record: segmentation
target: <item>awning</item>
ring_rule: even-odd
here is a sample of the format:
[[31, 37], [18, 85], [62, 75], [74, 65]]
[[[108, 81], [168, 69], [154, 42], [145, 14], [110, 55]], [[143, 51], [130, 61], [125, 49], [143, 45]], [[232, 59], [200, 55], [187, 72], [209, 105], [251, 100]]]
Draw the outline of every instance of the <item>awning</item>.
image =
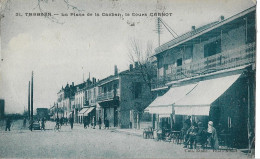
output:
[[82, 111], [81, 109], [79, 113], [77, 114], [82, 115], [90, 108], [83, 108]]
[[174, 108], [175, 114], [180, 115], [209, 115], [209, 112], [211, 104], [219, 98], [235, 81], [239, 78], [240, 74], [236, 74], [238, 75], [234, 75], [218, 78], [208, 80], [200, 81], [196, 87], [183, 98], [178, 101], [174, 104]]
[[161, 114], [160, 113], [159, 118], [169, 118], [170, 116], [170, 114]]
[[84, 114], [84, 116], [86, 116], [96, 107], [92, 107], [88, 108], [88, 109]]
[[173, 112], [173, 106], [172, 106], [174, 103], [182, 98], [192, 90], [197, 84], [187, 84], [189, 85], [185, 85], [177, 87], [173, 87], [167, 92], [162, 96], [156, 98], [156, 99], [145, 109], [149, 111], [149, 113], [156, 114], [172, 114]]

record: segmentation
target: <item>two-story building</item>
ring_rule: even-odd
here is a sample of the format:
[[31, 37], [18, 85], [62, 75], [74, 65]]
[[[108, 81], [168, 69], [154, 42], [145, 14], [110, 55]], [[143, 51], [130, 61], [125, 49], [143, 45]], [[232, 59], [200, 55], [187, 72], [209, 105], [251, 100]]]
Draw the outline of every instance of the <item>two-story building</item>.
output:
[[256, 25], [255, 27], [256, 17], [255, 6], [226, 19], [222, 16], [216, 21], [200, 27], [193, 26], [190, 31], [166, 43], [155, 49], [154, 55], [157, 59], [157, 78], [153, 84], [153, 91], [157, 93], [158, 97], [151, 103], [147, 109], [153, 116], [153, 124], [154, 128], [164, 128], [180, 130], [187, 116], [192, 116], [192, 121], [202, 122], [205, 128], [209, 120], [213, 121], [215, 127], [219, 133], [220, 139], [224, 133], [229, 134], [234, 147], [243, 147], [248, 144], [248, 134], [254, 131], [255, 125], [255, 68], [256, 46]]
[[[132, 120], [138, 118], [133, 116], [139, 116], [137, 114], [143, 112], [144, 108], [148, 106], [152, 99], [150, 89], [143, 79], [140, 71], [138, 68], [134, 68], [131, 64], [129, 70], [123, 71], [119, 73], [117, 67], [115, 66], [114, 74], [106, 78], [99, 81], [98, 86], [98, 96], [97, 101], [100, 108], [97, 113], [101, 118], [104, 124], [104, 120], [107, 119], [111, 127], [129, 128], [131, 124], [136, 124], [137, 120]], [[132, 115], [131, 118], [130, 114]]]

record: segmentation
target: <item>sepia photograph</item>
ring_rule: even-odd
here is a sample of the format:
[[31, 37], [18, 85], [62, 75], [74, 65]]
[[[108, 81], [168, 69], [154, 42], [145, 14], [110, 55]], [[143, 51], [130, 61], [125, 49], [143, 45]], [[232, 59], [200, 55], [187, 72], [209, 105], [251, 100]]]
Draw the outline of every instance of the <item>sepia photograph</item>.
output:
[[191, 158], [196, 159], [215, 158], [255, 158], [256, 106], [256, 21], [256, 0], [62, 0], [0, 0], [0, 37], [1, 41], [0, 66], [0, 158], [159, 158]]

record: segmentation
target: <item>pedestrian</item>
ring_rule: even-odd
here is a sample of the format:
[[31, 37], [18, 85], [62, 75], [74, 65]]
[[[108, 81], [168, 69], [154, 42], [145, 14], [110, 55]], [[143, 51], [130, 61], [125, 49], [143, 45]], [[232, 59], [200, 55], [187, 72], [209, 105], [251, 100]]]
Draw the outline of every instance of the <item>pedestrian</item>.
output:
[[196, 122], [193, 122], [191, 126], [187, 131], [186, 137], [187, 139], [184, 143], [185, 147], [184, 145], [184, 148], [187, 148], [187, 145], [190, 145], [190, 149], [193, 149], [193, 145], [196, 139], [196, 135], [198, 134], [198, 126]]
[[188, 117], [184, 122], [183, 128], [181, 129], [182, 135], [184, 139], [184, 141], [185, 143], [188, 139], [187, 132], [188, 130], [191, 126], [191, 119], [190, 121], [191, 117], [192, 116], [188, 116]]
[[102, 121], [100, 117], [99, 118], [98, 122], [99, 126], [99, 129], [101, 129], [101, 127]]
[[45, 120], [46, 119], [42, 118], [41, 125], [41, 130], [42, 128], [45, 132]]
[[87, 127], [87, 120], [85, 116], [83, 119], [84, 128], [86, 129]]
[[71, 129], [73, 129], [73, 125], [74, 121], [73, 117], [71, 117], [70, 120]]
[[23, 122], [23, 126], [25, 129], [26, 125], [26, 121], [27, 123], [26, 118], [24, 118]]
[[93, 129], [95, 129], [96, 123], [96, 119], [94, 115], [93, 117], [93, 121], [92, 119], [93, 125]]
[[109, 121], [107, 117], [105, 120], [105, 130], [106, 128], [109, 129]]
[[196, 145], [198, 144], [202, 145], [202, 149], [203, 148], [206, 146], [207, 138], [207, 131], [203, 126], [202, 122], [198, 122], [198, 131], [196, 137], [195, 144], [195, 148], [196, 150]]
[[60, 120], [58, 116], [56, 119], [56, 124], [58, 130], [60, 127]]
[[65, 120], [65, 123], [67, 127], [68, 120], [67, 116], [64, 120]]
[[207, 131], [208, 135], [208, 140], [210, 144], [212, 149], [218, 149], [219, 146], [218, 141], [217, 132], [215, 128], [213, 126], [213, 122], [211, 121], [208, 122], [208, 127]]
[[5, 131], [9, 130], [10, 132], [11, 123], [11, 119], [9, 118], [7, 118], [6, 122], [6, 126]]
[[63, 124], [63, 117], [61, 117], [60, 122], [60, 126], [64, 125]]
[[107, 127], [107, 118], [105, 118], [104, 122], [105, 126], [105, 130]]

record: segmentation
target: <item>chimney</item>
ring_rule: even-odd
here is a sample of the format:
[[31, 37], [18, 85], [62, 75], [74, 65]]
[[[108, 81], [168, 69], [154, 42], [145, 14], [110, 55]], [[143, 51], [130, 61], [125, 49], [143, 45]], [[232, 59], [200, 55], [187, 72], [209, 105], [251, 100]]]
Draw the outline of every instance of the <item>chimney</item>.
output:
[[138, 68], [139, 66], [138, 62], [135, 62], [135, 68]]
[[195, 25], [194, 27], [193, 25], [191, 28], [192, 31], [195, 31], [196, 29]]
[[116, 64], [114, 67], [114, 75], [118, 75], [118, 69]]
[[72, 86], [74, 86], [74, 82], [72, 82]]
[[92, 80], [92, 84], [95, 84], [95, 78], [93, 76]]
[[133, 69], [133, 64], [130, 64], [129, 66], [129, 70], [132, 71]]
[[219, 21], [223, 21], [224, 20], [224, 16], [222, 14], [219, 19]]

